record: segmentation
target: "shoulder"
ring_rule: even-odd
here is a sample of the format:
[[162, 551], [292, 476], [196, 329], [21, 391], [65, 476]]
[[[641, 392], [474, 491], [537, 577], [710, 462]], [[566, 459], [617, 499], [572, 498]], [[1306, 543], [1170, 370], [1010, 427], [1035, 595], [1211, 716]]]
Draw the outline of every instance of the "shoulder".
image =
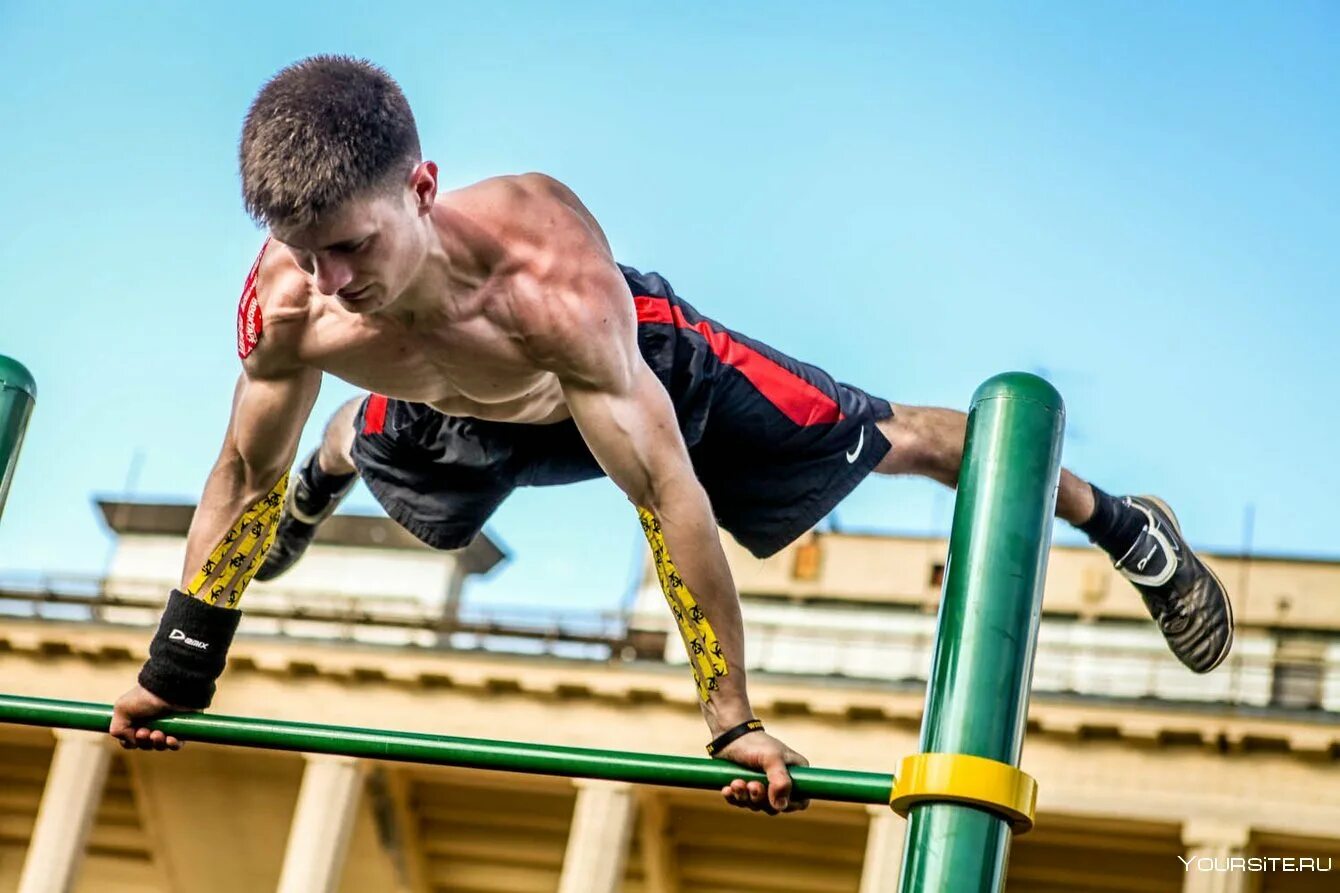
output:
[[574, 243], [590, 242], [609, 253], [609, 246], [593, 215], [571, 189], [557, 179], [543, 173], [529, 172], [486, 179], [447, 194], [445, 201], [454, 211], [462, 214], [505, 242], [510, 254], [525, 253], [528, 249], [541, 252], [559, 245], [571, 248]]
[[239, 300], [237, 315], [237, 351], [246, 371], [255, 378], [297, 366], [297, 348], [311, 308], [311, 282], [280, 244], [269, 238], [262, 246], [245, 280]]
[[622, 368], [637, 351], [636, 316], [631, 292], [616, 264], [602, 251], [589, 245], [578, 245], [553, 257], [541, 253], [515, 273], [513, 290], [515, 334], [535, 363], [556, 373], [594, 381], [616, 367]]
[[590, 213], [571, 190], [554, 178], [540, 173], [525, 173], [489, 181], [495, 189], [507, 194], [506, 240], [509, 270], [523, 293], [552, 305], [556, 299], [578, 299], [577, 304], [587, 304], [604, 296], [616, 296], [624, 290], [622, 278], [607, 241]]
[[503, 298], [498, 319], [538, 365], [555, 370], [582, 355], [614, 341], [635, 343], [635, 323], [631, 295], [604, 236], [592, 215], [566, 185], [543, 173], [526, 173], [492, 178], [451, 193], [447, 199], [452, 208], [499, 247], [493, 277], [505, 285], [497, 291]]
[[554, 177], [538, 172], [524, 172], [526, 173], [500, 175], [484, 179], [455, 191], [455, 194], [498, 201], [523, 202], [529, 199], [544, 198], [577, 199], [574, 193]]

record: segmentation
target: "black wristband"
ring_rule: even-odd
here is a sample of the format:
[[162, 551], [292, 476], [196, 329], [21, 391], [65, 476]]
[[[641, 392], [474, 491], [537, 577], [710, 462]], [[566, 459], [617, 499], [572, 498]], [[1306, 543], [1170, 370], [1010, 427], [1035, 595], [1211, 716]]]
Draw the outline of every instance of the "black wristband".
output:
[[709, 756], [714, 756], [732, 742], [749, 733], [763, 730], [764, 726], [761, 720], [753, 718], [736, 726], [720, 735], [707, 745], [706, 749]]
[[157, 631], [149, 647], [149, 657], [140, 672], [138, 682], [144, 688], [175, 706], [196, 709], [208, 708], [215, 690], [215, 681], [221, 674], [226, 664], [226, 655], [241, 617], [241, 611], [211, 605], [173, 589], [169, 598]]

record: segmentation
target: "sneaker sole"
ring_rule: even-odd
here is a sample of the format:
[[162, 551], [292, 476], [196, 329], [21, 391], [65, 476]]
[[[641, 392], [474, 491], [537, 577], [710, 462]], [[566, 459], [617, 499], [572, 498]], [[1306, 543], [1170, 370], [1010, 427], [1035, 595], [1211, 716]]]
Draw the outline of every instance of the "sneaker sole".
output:
[[[1204, 561], [1200, 561], [1201, 565], [1217, 584], [1224, 595], [1229, 625], [1229, 634], [1222, 650], [1208, 668], [1199, 672], [1203, 674], [1210, 672], [1219, 666], [1227, 656], [1230, 651], [1235, 638], [1235, 622], [1231, 600], [1227, 594], [1227, 590], [1218, 576]], [[1161, 499], [1152, 495], [1142, 495], [1138, 498], [1146, 500], [1160, 509], [1170, 520], [1179, 537], [1185, 541], [1178, 519], [1169, 505]]]

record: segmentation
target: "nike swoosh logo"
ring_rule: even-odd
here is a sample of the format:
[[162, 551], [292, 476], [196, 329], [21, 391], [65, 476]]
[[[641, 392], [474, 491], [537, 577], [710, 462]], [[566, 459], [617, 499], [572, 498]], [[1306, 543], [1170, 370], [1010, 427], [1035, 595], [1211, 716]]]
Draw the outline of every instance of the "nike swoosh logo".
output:
[[854, 463], [862, 450], [864, 441], [864, 428], [860, 428], [860, 436], [856, 446], [852, 451], [845, 453], [846, 461], [850, 464]]
[[1143, 559], [1138, 562], [1137, 567], [1138, 571], [1143, 571], [1147, 565], [1149, 561], [1157, 551], [1158, 547], [1157, 543], [1152, 545], [1150, 551]]

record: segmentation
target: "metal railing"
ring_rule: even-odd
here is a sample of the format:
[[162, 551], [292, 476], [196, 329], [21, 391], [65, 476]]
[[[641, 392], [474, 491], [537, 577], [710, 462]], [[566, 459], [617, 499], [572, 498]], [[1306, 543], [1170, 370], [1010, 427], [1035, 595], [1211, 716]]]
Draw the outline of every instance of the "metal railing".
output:
[[[245, 608], [247, 620], [275, 621], [267, 625], [280, 635], [295, 635], [337, 641], [359, 641], [361, 630], [378, 629], [430, 634], [444, 644], [464, 638], [497, 644], [499, 640], [521, 640], [539, 644], [597, 646], [616, 656], [627, 641], [625, 616], [614, 612], [558, 610], [520, 606], [479, 607], [463, 605], [453, 618], [433, 613], [400, 597], [392, 602], [374, 597], [341, 594], [270, 590]], [[0, 578], [0, 615], [57, 620], [110, 620], [137, 625], [154, 624], [164, 605], [164, 587], [160, 581], [70, 575]]]
[[[617, 612], [558, 610], [550, 607], [463, 605], [454, 620], [370, 597], [270, 591], [265, 603], [246, 608], [252, 632], [326, 641], [418, 645], [455, 649], [547, 654], [571, 659], [616, 660], [632, 657], [682, 663], [678, 637], [671, 636], [668, 615], [632, 616]], [[1340, 659], [1311, 658], [1279, 660], [1274, 641], [1266, 633], [1244, 633], [1225, 664], [1207, 677], [1190, 674], [1171, 657], [1155, 633], [1146, 646], [1055, 641], [1056, 621], [1043, 621], [1034, 669], [1033, 691], [1107, 698], [1174, 700], [1242, 706], [1340, 711]], [[929, 616], [922, 631], [841, 628], [752, 620], [746, 604], [747, 667], [752, 671], [866, 681], [925, 682], [934, 643]], [[98, 620], [146, 627], [155, 623], [163, 604], [161, 583], [74, 575], [11, 576], [0, 578], [0, 616], [58, 620]], [[1316, 696], [1280, 690], [1280, 672], [1317, 679]], [[1142, 625], [1107, 624], [1104, 629], [1143, 629]], [[1340, 658], [1340, 643], [1330, 650]]]

